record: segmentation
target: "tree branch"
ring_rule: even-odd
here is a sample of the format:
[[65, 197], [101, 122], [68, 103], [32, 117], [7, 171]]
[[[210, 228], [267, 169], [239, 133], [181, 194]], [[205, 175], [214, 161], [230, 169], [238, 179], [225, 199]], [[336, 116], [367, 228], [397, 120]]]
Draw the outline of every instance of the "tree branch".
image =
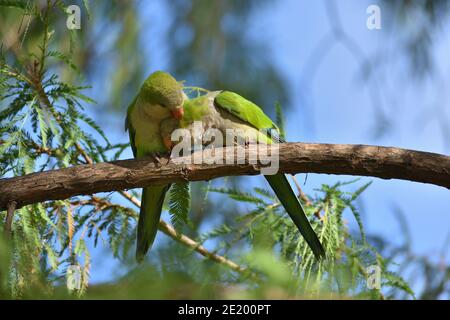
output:
[[[245, 268], [240, 266], [234, 262], [224, 257], [209, 251], [202, 245], [189, 237], [176, 231], [172, 226], [161, 219], [159, 223], [159, 229], [164, 233], [176, 241], [188, 247], [207, 258], [211, 260], [225, 265], [235, 271], [246, 274], [252, 277], [256, 276]], [[45, 43], [42, 50], [42, 57], [40, 63], [36, 61], [32, 64], [28, 71], [28, 76], [19, 75], [34, 88], [40, 101], [53, 115], [58, 123], [61, 122], [60, 116], [54, 111], [51, 103], [42, 85], [42, 81], [45, 51]], [[7, 238], [11, 235], [11, 229], [14, 212], [18, 203], [14, 200], [7, 203], [7, 211], [4, 232]], [[91, 165], [95, 164], [93, 160], [79, 143], [75, 143], [75, 148], [87, 164]], [[35, 144], [31, 146], [37, 154], [44, 153], [52, 156], [55, 151], [50, 148], [45, 148]], [[140, 207], [140, 201], [124, 190], [120, 190], [120, 194], [138, 207]], [[6, 179], [0, 179], [0, 187], [2, 183]], [[109, 203], [103, 203], [103, 205], [114, 205]], [[0, 139], [0, 144], [3, 143]]]
[[[245, 149], [245, 155], [238, 156], [234, 164], [186, 164], [188, 160], [201, 156], [201, 151], [196, 152], [193, 156], [172, 159], [167, 165], [155, 165], [152, 160], [126, 160], [74, 166], [69, 168], [30, 174], [24, 176], [4, 179], [0, 179], [0, 210], [5, 210], [8, 202], [15, 201], [18, 208], [28, 204], [50, 200], [64, 199], [74, 196], [142, 187], [154, 184], [189, 180], [190, 181], [208, 180], [224, 176], [253, 175], [259, 174], [263, 165], [250, 163], [244, 159], [256, 159], [257, 149], [251, 146]], [[445, 155], [395, 148], [360, 145], [347, 145], [287, 143], [279, 145], [279, 173], [299, 173], [303, 172], [371, 176], [386, 179], [400, 179], [434, 184], [450, 189], [450, 157]], [[234, 147], [214, 150], [227, 152]]]
[[[243, 273], [248, 273], [249, 276], [255, 276], [248, 269], [243, 267], [232, 261], [223, 256], [214, 253], [207, 250], [204, 246], [192, 239], [187, 236], [176, 231], [172, 226], [161, 219], [159, 223], [159, 230], [174, 240], [192, 249], [206, 258], [225, 265], [231, 269], [238, 272]], [[132, 203], [140, 208], [141, 202], [126, 191], [120, 191], [121, 194]]]
[[211, 260], [225, 265], [231, 269], [238, 272], [243, 273], [248, 272], [250, 276], [254, 275], [245, 268], [226, 258], [222, 256], [209, 251], [202, 245], [188, 237], [182, 234], [181, 235], [170, 225], [164, 221], [160, 219], [159, 229], [164, 233], [173, 239], [185, 245], [199, 253], [205, 257]]

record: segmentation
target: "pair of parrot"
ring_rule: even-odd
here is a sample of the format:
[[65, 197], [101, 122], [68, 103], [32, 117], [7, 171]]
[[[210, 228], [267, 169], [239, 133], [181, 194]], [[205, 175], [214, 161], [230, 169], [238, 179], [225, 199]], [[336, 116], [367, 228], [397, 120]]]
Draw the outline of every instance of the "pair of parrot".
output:
[[[272, 120], [255, 104], [239, 95], [229, 91], [216, 91], [190, 100], [184, 93], [182, 84], [169, 74], [162, 71], [156, 71], [145, 80], [138, 94], [129, 106], [125, 123], [125, 127], [129, 132], [130, 142], [135, 158], [151, 157], [157, 160], [159, 154], [169, 152], [171, 147], [170, 134], [174, 129], [179, 128], [191, 129], [194, 121], [202, 121], [203, 126], [218, 129], [224, 133], [226, 129], [238, 129], [243, 138], [272, 129], [279, 130]], [[170, 187], [170, 183], [160, 185], [153, 185], [143, 188], [137, 231], [136, 260], [141, 263], [154, 240], [157, 231], [165, 195]], [[284, 174], [278, 173], [274, 175], [265, 175], [266, 179], [281, 203], [297, 227], [318, 260], [326, 255], [317, 236], [311, 226], [299, 201]], [[282, 141], [277, 137], [267, 135], [266, 143], [277, 143]]]

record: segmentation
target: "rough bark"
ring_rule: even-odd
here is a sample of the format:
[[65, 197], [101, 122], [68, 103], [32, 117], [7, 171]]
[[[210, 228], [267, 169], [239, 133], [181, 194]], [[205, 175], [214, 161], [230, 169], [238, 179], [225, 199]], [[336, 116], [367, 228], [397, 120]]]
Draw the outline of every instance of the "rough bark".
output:
[[[17, 208], [33, 203], [68, 198], [74, 196], [134, 188], [155, 184], [188, 180], [192, 181], [207, 180], [225, 176], [250, 175], [260, 174], [263, 165], [250, 163], [244, 160], [255, 156], [257, 152], [254, 147], [245, 148], [245, 157], [240, 156], [238, 161], [233, 164], [186, 164], [188, 157], [172, 159], [169, 163], [160, 165], [151, 160], [124, 160], [102, 163], [76, 166], [68, 168], [30, 174], [19, 177], [0, 179], [0, 210], [6, 210], [8, 203], [14, 201]], [[450, 189], [450, 157], [432, 153], [387, 147], [360, 145], [287, 143], [279, 145], [279, 173], [316, 173], [346, 175], [369, 176], [387, 179], [400, 179], [433, 184]], [[162, 158], [162, 163], [166, 163], [168, 159]]]

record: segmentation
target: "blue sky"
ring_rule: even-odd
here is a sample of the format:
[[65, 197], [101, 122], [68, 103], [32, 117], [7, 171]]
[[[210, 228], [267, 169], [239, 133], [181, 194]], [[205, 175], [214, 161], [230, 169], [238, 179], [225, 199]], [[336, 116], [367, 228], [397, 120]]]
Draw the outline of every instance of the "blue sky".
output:
[[[394, 78], [380, 85], [381, 92], [393, 91], [398, 105], [394, 111], [389, 110], [391, 103], [387, 98], [382, 107], [390, 117], [394, 117], [395, 129], [381, 139], [375, 139], [372, 133], [375, 117], [370, 94], [366, 85], [357, 79], [361, 67], [349, 51], [340, 43], [333, 45], [310, 83], [310, 75], [301, 73], [307, 68], [305, 64], [320, 39], [330, 30], [322, 1], [290, 1], [280, 2], [270, 16], [262, 11], [254, 29], [261, 36], [273, 40], [273, 57], [289, 82], [293, 104], [291, 113], [287, 115], [287, 130], [289, 140], [296, 141], [334, 143], [358, 143], [394, 146], [448, 154], [443, 135], [435, 120], [422, 127], [420, 117], [424, 109], [433, 104], [435, 95], [443, 96], [440, 101], [449, 106], [447, 94], [420, 84], [409, 83], [407, 75], [402, 74], [404, 61], [400, 59], [394, 60], [384, 72]], [[405, 211], [414, 238], [417, 252], [427, 254], [440, 247], [450, 231], [450, 194], [444, 188], [412, 182], [371, 178], [363, 178], [361, 182], [372, 180], [373, 183], [363, 196], [366, 219], [366, 228], [395, 239], [398, 229], [391, 212], [395, 204]], [[369, 58], [373, 52], [386, 49], [393, 43], [383, 31], [368, 30], [365, 23], [367, 18], [365, 1], [339, 1], [339, 12], [344, 28]], [[343, 177], [309, 174], [306, 190], [312, 190], [322, 183], [330, 183]], [[447, 71], [450, 65], [445, 57], [450, 55], [450, 48], [448, 44], [439, 49], [436, 55], [438, 66]]]
[[[373, 83], [362, 82], [360, 64], [346, 47], [337, 41], [328, 51], [313, 77], [311, 73], [311, 66], [307, 64], [317, 45], [330, 30], [330, 24], [325, 9], [324, 1], [282, 0], [263, 7], [252, 17], [247, 36], [269, 44], [271, 57], [287, 83], [292, 106], [286, 116], [288, 139], [294, 141], [334, 143], [356, 143], [392, 146], [449, 154], [448, 137], [444, 137], [435, 116], [434, 108], [441, 108], [445, 121], [450, 120], [448, 89], [442, 89], [433, 81], [416, 82], [412, 80], [406, 67], [406, 58], [398, 49], [399, 38], [394, 34], [389, 35], [382, 23], [389, 22], [383, 18], [385, 7], [381, 6], [382, 30], [367, 30], [366, 25], [366, 9], [370, 2], [351, 0], [338, 1], [338, 10], [343, 27], [347, 33], [357, 44], [365, 57], [389, 57], [388, 62], [375, 63], [378, 91], [381, 97], [381, 107], [389, 118], [393, 119], [394, 129], [379, 139], [372, 134], [377, 120], [371, 90]], [[359, 204], [363, 213], [366, 230], [399, 242], [400, 229], [392, 210], [397, 207], [403, 211], [411, 231], [414, 252], [437, 260], [443, 244], [450, 233], [450, 195], [448, 190], [436, 186], [404, 181], [362, 178], [358, 185], [374, 181], [364, 194]], [[148, 31], [141, 36], [153, 49], [156, 43], [162, 50], [149, 49], [150, 61], [147, 71], [169, 68], [169, 62], [166, 57], [164, 32], [170, 20], [165, 14], [163, 1], [141, 2], [142, 27]], [[91, 278], [93, 282], [107, 280], [112, 276], [111, 267], [117, 264], [98, 248], [93, 258]], [[444, 71], [450, 69], [450, 41], [438, 41], [433, 51], [438, 70], [442, 71], [444, 85], [450, 83], [449, 74]], [[339, 180], [349, 180], [354, 177], [309, 174], [304, 190], [310, 194], [323, 183], [331, 184]], [[113, 137], [126, 142], [127, 135], [121, 131], [113, 131]], [[448, 25], [441, 37], [449, 39], [450, 29]], [[259, 177], [251, 177], [253, 183], [262, 183]], [[122, 119], [116, 119], [118, 127], [122, 128]], [[161, 241], [164, 235], [159, 235], [156, 241]], [[353, 219], [349, 217], [349, 222], [355, 226]]]

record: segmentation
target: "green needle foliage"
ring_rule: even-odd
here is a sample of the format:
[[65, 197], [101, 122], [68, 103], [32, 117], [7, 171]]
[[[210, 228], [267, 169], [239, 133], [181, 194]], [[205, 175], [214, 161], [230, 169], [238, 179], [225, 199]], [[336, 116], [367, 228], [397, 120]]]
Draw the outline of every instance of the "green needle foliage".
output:
[[190, 186], [188, 182], [180, 182], [172, 185], [170, 189], [169, 196], [169, 212], [171, 216], [171, 222], [174, 227], [179, 231], [181, 231], [183, 226], [190, 224], [188, 216], [190, 208], [190, 201], [191, 197], [190, 192]]
[[[9, 51], [0, 55], [0, 177], [19, 176], [38, 171], [48, 170], [86, 163], [106, 161], [119, 157], [125, 146], [121, 145], [111, 145], [103, 131], [87, 113], [86, 106], [92, 106], [95, 102], [82, 93], [87, 87], [70, 84], [59, 79], [55, 69], [46, 67], [56, 60], [71, 68], [70, 51], [66, 54], [51, 49], [54, 30], [50, 30], [49, 22], [55, 10], [63, 14], [65, 6], [60, 2], [55, 2], [54, 6], [40, 10], [36, 7], [27, 7], [27, 14], [33, 14], [43, 31], [41, 43], [37, 52], [31, 52], [17, 65], [8, 64]], [[132, 231], [136, 214], [129, 209], [111, 205], [108, 197], [97, 197], [91, 196], [31, 205], [16, 210], [14, 217], [10, 242], [12, 253], [8, 275], [9, 291], [12, 297], [20, 297], [25, 296], [37, 288], [42, 292], [51, 292], [51, 283], [63, 276], [68, 266], [80, 266], [82, 271], [82, 282], [78, 292], [83, 292], [87, 285], [90, 266], [90, 256], [84, 239], [91, 236], [96, 244], [102, 233], [108, 236], [108, 241], [115, 256], [119, 256], [119, 249], [128, 245], [133, 239]], [[20, 7], [20, 2], [9, 2], [5, 5]], [[1, 212], [0, 216], [4, 222], [6, 212]]]
[[[147, 263], [138, 268], [130, 258], [135, 239], [137, 211], [118, 199], [116, 193], [74, 197], [69, 199], [29, 205], [15, 210], [11, 233], [6, 241], [0, 236], [0, 298], [248, 298], [368, 298], [413, 297], [413, 293], [406, 282], [394, 272], [392, 267], [401, 253], [410, 253], [409, 248], [401, 248], [393, 254], [384, 255], [389, 243], [375, 246], [369, 243], [382, 243], [366, 235], [356, 201], [370, 184], [364, 184], [351, 193], [343, 190], [355, 185], [357, 181], [321, 186], [314, 195], [300, 197], [312, 224], [325, 247], [328, 259], [318, 262], [273, 194], [264, 188], [217, 187], [215, 183], [204, 183], [201, 194], [201, 206], [193, 202], [189, 183], [176, 183], [171, 187], [167, 210], [177, 231], [181, 234], [185, 225], [189, 226], [189, 235], [212, 251], [240, 264], [246, 270], [239, 272], [193, 253], [193, 249], [172, 240], [156, 242]], [[64, 28], [56, 28], [58, 16], [66, 17], [64, 1], [48, 1], [45, 6], [21, 1], [1, 1], [0, 6], [34, 18], [29, 31], [21, 34], [22, 51], [8, 50], [0, 53], [0, 177], [5, 178], [71, 166], [120, 159], [128, 143], [110, 143], [108, 136], [91, 117], [96, 103], [85, 95], [87, 87], [76, 83], [81, 73], [74, 59], [73, 32]], [[107, 284], [90, 284], [89, 279], [94, 256], [90, 250], [100, 242], [120, 264], [122, 276]], [[379, 267], [381, 288], [370, 289], [367, 285], [370, 265]], [[79, 285], [68, 293], [66, 283], [74, 269], [79, 271]], [[210, 219], [207, 225], [191, 223], [191, 215], [198, 217], [200, 212], [223, 220]], [[279, 103], [276, 108], [277, 122], [284, 133], [282, 109]], [[353, 218], [359, 230], [351, 230], [345, 214]], [[71, 40], [65, 50], [60, 49], [60, 39], [66, 37]], [[0, 214], [2, 231], [6, 215], [3, 210]], [[203, 89], [191, 87], [192, 93], [202, 94]], [[31, 39], [39, 39], [34, 47]], [[206, 225], [208, 232], [199, 232]], [[427, 270], [434, 270], [427, 264]], [[431, 287], [426, 294], [431, 295]]]
[[[315, 198], [304, 204], [306, 212], [326, 251], [327, 260], [318, 262], [283, 208], [268, 190], [257, 188], [252, 192], [244, 193], [234, 189], [211, 189], [210, 192], [225, 194], [238, 203], [250, 203], [254, 208], [244, 215], [238, 217], [234, 226], [222, 225], [202, 236], [202, 242], [214, 238], [227, 238], [222, 244], [220, 253], [226, 255], [231, 254], [238, 246], [241, 254], [244, 247], [248, 250], [248, 263], [255, 272], [261, 273], [262, 278], [266, 277], [282, 286], [292, 296], [335, 297], [383, 298], [382, 290], [372, 290], [367, 287], [370, 276], [366, 270], [371, 266], [379, 267], [383, 289], [393, 289], [402, 290], [413, 295], [411, 290], [403, 279], [389, 270], [389, 262], [380, 255], [375, 248], [367, 243], [360, 216], [353, 203], [357, 198], [371, 183], [365, 184], [354, 192], [348, 193], [342, 191], [342, 187], [357, 182], [339, 183], [332, 186], [323, 185]], [[351, 232], [343, 216], [346, 209], [355, 218], [360, 229], [356, 235]]]

